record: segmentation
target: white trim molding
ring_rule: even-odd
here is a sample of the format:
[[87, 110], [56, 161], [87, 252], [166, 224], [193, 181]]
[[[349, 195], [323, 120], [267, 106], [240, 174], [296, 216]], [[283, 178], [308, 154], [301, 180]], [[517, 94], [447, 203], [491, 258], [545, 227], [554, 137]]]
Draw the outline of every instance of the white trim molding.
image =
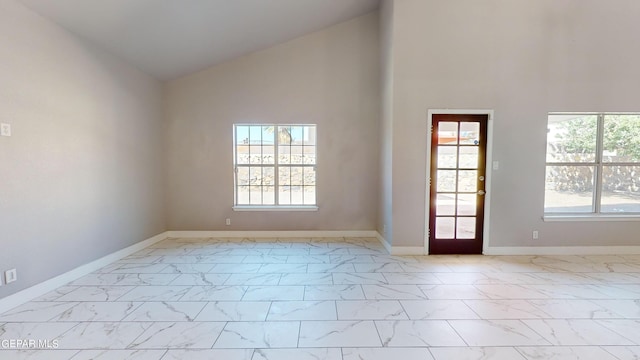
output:
[[342, 237], [361, 237], [378, 238], [378, 233], [374, 230], [317, 230], [319, 231], [311, 230], [307, 231], [169, 231], [166, 233], [168, 238], [210, 238], [208, 237], [235, 238], [263, 237], [274, 238], [299, 238]]
[[379, 232], [376, 232], [376, 237], [385, 248], [390, 255], [392, 251], [392, 246], [388, 242]]
[[144, 240], [88, 263], [50, 279], [0, 299], [0, 314], [48, 293], [56, 289], [82, 277], [103, 267], [141, 250], [167, 238], [166, 231], [148, 239]]
[[424, 246], [392, 246], [391, 248], [390, 255], [401, 256], [421, 256], [426, 255]]
[[490, 247], [484, 250], [484, 255], [609, 255], [632, 254], [640, 254], [640, 246], [575, 246], [553, 247], [517, 247]]

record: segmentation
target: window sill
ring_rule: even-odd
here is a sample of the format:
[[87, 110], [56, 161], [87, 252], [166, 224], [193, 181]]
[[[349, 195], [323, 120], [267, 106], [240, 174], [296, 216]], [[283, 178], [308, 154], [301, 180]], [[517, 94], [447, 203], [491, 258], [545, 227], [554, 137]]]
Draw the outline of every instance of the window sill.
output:
[[597, 214], [590, 214], [582, 215], [578, 214], [556, 215], [546, 215], [542, 218], [544, 222], [574, 222], [572, 221], [581, 222], [614, 221], [640, 221], [640, 214], [634, 213], [635, 214], [621, 215]]
[[302, 206], [261, 206], [241, 205], [239, 206], [234, 206], [232, 211], [318, 211], [319, 208], [316, 206], [300, 205]]

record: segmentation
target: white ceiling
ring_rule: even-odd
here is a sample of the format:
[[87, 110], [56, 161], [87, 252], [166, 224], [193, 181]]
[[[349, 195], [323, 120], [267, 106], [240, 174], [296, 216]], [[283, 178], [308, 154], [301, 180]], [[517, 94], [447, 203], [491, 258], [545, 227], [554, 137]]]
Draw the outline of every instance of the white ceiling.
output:
[[84, 37], [159, 79], [168, 80], [197, 71], [251, 52], [259, 50], [355, 17], [374, 10], [378, 7], [379, 0], [19, 0], [28, 7], [74, 33]]

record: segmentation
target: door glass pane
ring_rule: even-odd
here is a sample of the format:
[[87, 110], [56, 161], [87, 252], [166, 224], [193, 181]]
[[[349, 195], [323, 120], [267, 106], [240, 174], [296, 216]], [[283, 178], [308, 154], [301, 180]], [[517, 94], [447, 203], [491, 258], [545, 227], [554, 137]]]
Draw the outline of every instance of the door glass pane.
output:
[[458, 191], [463, 192], [477, 192], [477, 182], [478, 172], [475, 170], [460, 170], [458, 175], [459, 185]]
[[479, 145], [480, 124], [477, 122], [464, 122], [460, 124], [460, 144], [470, 144]]
[[465, 146], [459, 148], [460, 158], [460, 165], [459, 163], [460, 168], [465, 168], [474, 169], [478, 167], [478, 163], [479, 147], [473, 146]]
[[594, 166], [582, 166], [574, 165], [572, 166], [547, 166], [546, 170], [545, 193], [545, 200], [544, 211], [548, 213], [588, 213], [593, 211], [593, 197], [595, 169]]
[[597, 115], [562, 115], [554, 114], [548, 116], [547, 149], [547, 162], [594, 162], [595, 160], [597, 129]]
[[458, 122], [438, 122], [438, 144], [457, 144], [458, 134]]
[[457, 151], [458, 147], [454, 146], [438, 146], [437, 167], [440, 168], [456, 168], [457, 164]]
[[455, 194], [437, 194], [436, 205], [436, 215], [440, 216], [441, 215], [455, 215]]
[[640, 212], [640, 166], [603, 166], [602, 182], [601, 212], [612, 213]]
[[457, 238], [462, 239], [471, 239], [475, 238], [475, 231], [476, 217], [458, 217], [457, 220]]
[[603, 162], [640, 162], [640, 115], [604, 115], [604, 122], [603, 145]]
[[436, 217], [436, 232], [435, 237], [441, 239], [453, 239], [455, 232], [455, 218], [451, 217]]
[[456, 170], [437, 170], [437, 192], [456, 192]]
[[457, 215], [476, 215], [476, 206], [477, 194], [458, 194], [457, 209]]

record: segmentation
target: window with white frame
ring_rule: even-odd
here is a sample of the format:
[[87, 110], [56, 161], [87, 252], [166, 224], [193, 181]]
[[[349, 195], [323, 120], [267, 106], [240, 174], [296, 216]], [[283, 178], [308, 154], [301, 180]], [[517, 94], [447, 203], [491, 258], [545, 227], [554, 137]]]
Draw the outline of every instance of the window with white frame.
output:
[[264, 124], [258, 125], [252, 124], [244, 125], [236, 124], [234, 130], [235, 203], [235, 207], [279, 208], [292, 207], [316, 207], [316, 125], [282, 125]]
[[594, 113], [585, 114], [551, 113], [548, 118], [546, 165], [546, 176], [544, 210], [546, 215], [640, 215], [640, 114]]

